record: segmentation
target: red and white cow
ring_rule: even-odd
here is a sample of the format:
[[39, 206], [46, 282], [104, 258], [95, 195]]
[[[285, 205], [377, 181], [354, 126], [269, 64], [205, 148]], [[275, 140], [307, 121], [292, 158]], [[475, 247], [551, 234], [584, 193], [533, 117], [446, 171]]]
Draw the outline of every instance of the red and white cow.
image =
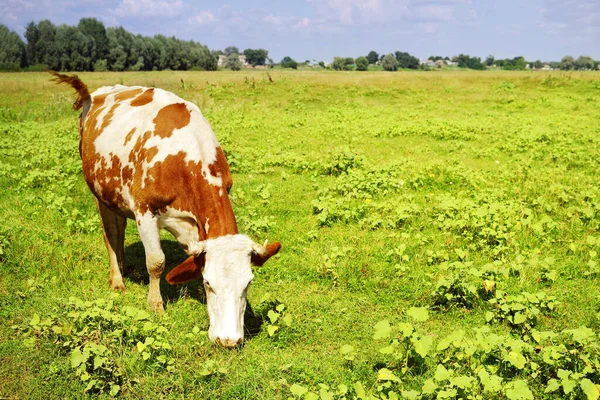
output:
[[163, 227], [172, 234], [190, 257], [167, 274], [166, 279], [171, 285], [203, 277], [210, 321], [209, 338], [227, 347], [233, 347], [244, 339], [243, 321], [248, 286], [253, 278], [251, 264], [261, 265], [280, 250], [281, 243], [258, 245], [245, 235], [239, 234], [228, 194], [232, 184], [232, 177], [224, 154], [209, 124], [197, 106], [169, 92], [156, 88], [116, 86], [103, 87], [90, 94], [85, 84], [77, 77], [52, 72], [56, 81], [70, 84], [79, 94], [73, 108], [83, 110], [79, 121], [80, 149], [84, 177], [95, 198], [102, 220], [105, 244], [108, 250], [110, 262], [110, 286], [117, 290], [125, 290], [121, 273], [124, 257], [124, 235], [127, 218], [134, 219], [145, 250], [147, 270], [150, 276], [148, 302], [150, 308], [163, 311], [163, 303], [159, 283], [165, 264], [165, 257], [160, 245], [159, 230]]

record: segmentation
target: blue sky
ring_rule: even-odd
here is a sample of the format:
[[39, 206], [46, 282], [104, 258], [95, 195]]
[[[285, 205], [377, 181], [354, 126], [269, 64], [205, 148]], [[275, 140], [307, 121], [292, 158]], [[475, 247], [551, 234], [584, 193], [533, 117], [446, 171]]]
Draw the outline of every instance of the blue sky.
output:
[[112, 0], [0, 0], [0, 22], [23, 35], [27, 22], [49, 19], [54, 23], [76, 25], [81, 17], [94, 17], [104, 22], [106, 26], [122, 26], [130, 32], [151, 35], [158, 33], [201, 42], [211, 49], [222, 49], [232, 44], [240, 48], [265, 48], [276, 62], [287, 55], [299, 61], [309, 60], [330, 61], [335, 56], [360, 56], [374, 50], [381, 54], [401, 50], [423, 58], [432, 55], [451, 56], [464, 53], [485, 58], [489, 53], [498, 58], [523, 56], [528, 60], [559, 60], [565, 55], [587, 55], [600, 60], [600, 0], [504, 0], [500, 1], [466, 0], [312, 0], [268, 1]]

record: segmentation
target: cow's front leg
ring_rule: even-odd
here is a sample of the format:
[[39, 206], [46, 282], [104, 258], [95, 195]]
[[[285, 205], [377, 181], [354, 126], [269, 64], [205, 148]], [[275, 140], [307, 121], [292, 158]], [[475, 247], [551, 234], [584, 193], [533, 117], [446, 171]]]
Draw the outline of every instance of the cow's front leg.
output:
[[138, 227], [139, 234], [145, 250], [146, 260], [146, 264], [149, 275], [149, 279], [148, 306], [152, 309], [161, 312], [164, 310], [162, 297], [160, 291], [160, 278], [165, 266], [165, 257], [160, 245], [160, 239], [158, 221], [149, 211], [145, 214], [140, 216], [136, 216], [136, 220]]

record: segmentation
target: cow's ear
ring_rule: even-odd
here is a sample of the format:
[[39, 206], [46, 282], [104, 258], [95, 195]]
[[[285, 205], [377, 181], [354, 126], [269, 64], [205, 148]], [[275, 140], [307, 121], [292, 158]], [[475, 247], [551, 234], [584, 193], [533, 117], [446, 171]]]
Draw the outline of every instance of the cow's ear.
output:
[[202, 253], [198, 256], [191, 256], [182, 263], [170, 271], [166, 276], [166, 280], [170, 285], [180, 284], [194, 280], [197, 280], [201, 278], [205, 262], [205, 253]]
[[251, 263], [257, 266], [262, 266], [269, 258], [278, 253], [282, 246], [280, 242], [273, 242], [275, 243], [266, 244], [262, 246], [258, 246], [252, 251], [251, 256]]

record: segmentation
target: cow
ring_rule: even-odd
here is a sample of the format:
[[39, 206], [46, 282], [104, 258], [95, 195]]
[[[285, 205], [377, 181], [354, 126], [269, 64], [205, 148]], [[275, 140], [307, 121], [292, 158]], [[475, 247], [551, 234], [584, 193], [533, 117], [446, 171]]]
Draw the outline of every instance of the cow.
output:
[[165, 264], [165, 256], [161, 248], [159, 231], [164, 228], [174, 236], [189, 257], [165, 276], [168, 284], [177, 284], [203, 278], [210, 324], [208, 334], [210, 339], [226, 347], [234, 347], [244, 340], [243, 323], [248, 287], [253, 278], [251, 264], [261, 266], [282, 248], [280, 242], [257, 244], [246, 235], [239, 233], [228, 194], [232, 186], [232, 178], [225, 155], [209, 124], [197, 106], [169, 92], [157, 88], [119, 85], [102, 87], [90, 94], [86, 85], [75, 75], [66, 75], [51, 71], [55, 82], [68, 84], [78, 93], [73, 108], [82, 112], [79, 118], [79, 147], [84, 178], [94, 196], [101, 218], [105, 245], [108, 251], [110, 267], [110, 287], [121, 292], [125, 290], [122, 274], [124, 258], [124, 236], [127, 219], [135, 220], [144, 249], [149, 280], [148, 307], [161, 313], [163, 304], [159, 283]]

